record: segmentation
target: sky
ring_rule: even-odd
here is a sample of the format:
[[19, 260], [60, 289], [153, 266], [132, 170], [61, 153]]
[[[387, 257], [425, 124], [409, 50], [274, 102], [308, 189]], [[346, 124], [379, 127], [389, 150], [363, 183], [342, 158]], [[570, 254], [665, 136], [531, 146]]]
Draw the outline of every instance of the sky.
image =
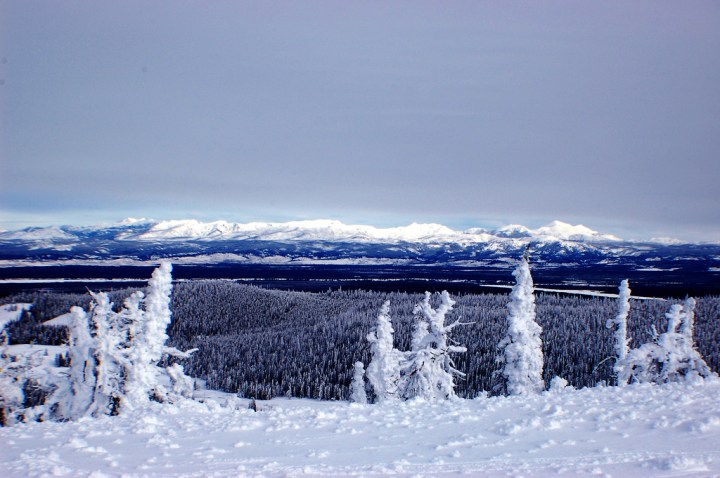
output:
[[278, 221], [323, 218], [382, 226], [434, 221], [458, 229], [519, 223], [533, 228], [557, 219], [630, 238], [668, 237], [720, 241], [720, 3], [713, 1], [496, 1], [272, 1], [68, 1], [0, 0], [0, 230], [51, 224], [90, 224], [136, 217], [238, 221]]

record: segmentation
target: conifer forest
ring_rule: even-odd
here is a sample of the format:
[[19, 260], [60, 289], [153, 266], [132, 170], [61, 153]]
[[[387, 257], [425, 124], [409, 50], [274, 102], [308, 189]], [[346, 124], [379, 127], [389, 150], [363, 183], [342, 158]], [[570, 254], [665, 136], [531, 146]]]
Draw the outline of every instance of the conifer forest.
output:
[[[394, 348], [409, 351], [412, 340], [415, 306], [423, 301], [423, 294], [353, 290], [331, 290], [319, 293], [274, 290], [227, 281], [209, 280], [175, 283], [171, 303], [172, 321], [168, 329], [169, 345], [181, 350], [198, 349], [188, 358], [180, 360], [187, 375], [204, 380], [209, 388], [235, 393], [242, 397], [264, 399], [281, 396], [337, 400], [350, 399], [354, 363], [370, 363], [370, 346], [366, 337], [375, 328], [378, 312], [387, 300], [390, 305], [389, 313], [394, 329]], [[614, 338], [606, 324], [616, 316], [618, 309], [616, 298], [545, 293], [536, 293], [536, 321], [542, 327], [543, 379], [548, 385], [554, 377], [561, 377], [577, 388], [611, 384], [613, 377]], [[473, 398], [482, 394], [496, 394], [501, 384], [498, 360], [498, 345], [506, 334], [509, 295], [501, 293], [452, 295], [456, 303], [447, 320], [461, 322], [452, 332], [453, 343], [466, 347], [467, 352], [454, 354], [454, 366], [465, 375], [455, 379], [455, 393], [460, 397]], [[66, 327], [42, 325], [45, 321], [68, 312], [72, 306], [89, 307], [90, 295], [41, 291], [17, 294], [0, 299], [1, 303], [33, 303], [32, 307], [5, 329], [10, 344], [31, 343], [58, 345], [66, 342]], [[631, 349], [652, 340], [668, 326], [666, 311], [678, 300], [632, 299], [627, 319], [627, 334]], [[713, 372], [720, 370], [720, 297], [697, 297], [694, 333], [695, 346]], [[110, 291], [109, 298], [117, 310], [133, 289]], [[430, 299], [435, 305], [440, 299], [436, 293]], [[68, 357], [58, 356], [59, 363]]]

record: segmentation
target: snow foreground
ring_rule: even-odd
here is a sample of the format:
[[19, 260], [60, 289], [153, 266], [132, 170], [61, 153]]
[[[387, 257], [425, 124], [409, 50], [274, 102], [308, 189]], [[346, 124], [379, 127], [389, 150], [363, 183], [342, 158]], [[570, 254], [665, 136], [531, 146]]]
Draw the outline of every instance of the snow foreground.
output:
[[248, 410], [248, 401], [218, 392], [203, 391], [202, 402], [185, 399], [173, 404], [151, 403], [150, 408], [114, 417], [83, 418], [75, 422], [30, 423], [0, 429], [0, 468], [4, 477], [48, 476], [179, 477], [402, 476], [648, 476], [720, 476], [720, 380], [713, 378], [692, 383], [648, 384], [575, 390], [568, 388], [524, 396], [479, 398], [474, 400], [422, 401], [368, 405], [295, 399], [276, 399], [259, 404], [259, 411]]

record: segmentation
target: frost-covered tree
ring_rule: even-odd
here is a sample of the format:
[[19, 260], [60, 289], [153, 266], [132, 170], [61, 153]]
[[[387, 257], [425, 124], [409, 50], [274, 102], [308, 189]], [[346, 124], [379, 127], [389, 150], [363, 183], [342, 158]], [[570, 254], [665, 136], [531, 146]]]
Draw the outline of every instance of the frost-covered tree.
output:
[[400, 353], [394, 348], [393, 343], [394, 330], [390, 318], [390, 302], [386, 301], [381, 308], [375, 329], [368, 334], [367, 338], [371, 346], [371, 359], [366, 372], [367, 379], [372, 387], [376, 402], [383, 402], [397, 397], [397, 389], [399, 378], [399, 371]]
[[364, 378], [365, 374], [364, 364], [359, 361], [354, 364], [354, 371], [351, 386], [351, 390], [350, 401], [356, 403], [363, 404], [367, 404], [367, 397]]
[[618, 312], [614, 319], [608, 320], [606, 324], [607, 328], [614, 329], [614, 347], [616, 355], [613, 371], [616, 377], [618, 385], [622, 386], [626, 385], [630, 377], [630, 373], [626, 365], [629, 348], [629, 340], [627, 336], [627, 322], [630, 305], [631, 290], [627, 279], [622, 281], [619, 288], [618, 301]]
[[70, 312], [69, 323], [69, 331], [68, 356], [70, 360], [69, 381], [69, 386], [66, 396], [62, 391], [57, 397], [60, 417], [70, 420], [79, 418], [85, 414], [92, 404], [96, 382], [95, 370], [96, 364], [94, 356], [94, 342], [90, 334], [87, 314], [81, 307], [73, 307]]
[[122, 316], [114, 312], [108, 296], [105, 292], [95, 293], [90, 292], [93, 302], [91, 306], [92, 321], [94, 328], [93, 354], [95, 361], [95, 384], [93, 398], [89, 413], [93, 415], [118, 415], [123, 395], [124, 379], [129, 364], [126, 356], [127, 328], [122, 321]]
[[680, 332], [682, 336], [684, 346], [687, 347], [694, 348], [694, 325], [696, 301], [693, 297], [687, 297], [683, 304], [684, 316], [680, 326]]
[[710, 376], [712, 373], [707, 365], [695, 348], [693, 336], [695, 299], [687, 298], [683, 305], [676, 304], [672, 306], [670, 312], [666, 315], [668, 319], [668, 331], [660, 336], [659, 343], [662, 348], [663, 354], [662, 367], [660, 371], [660, 381], [669, 382], [683, 380], [693, 380], [697, 378]]
[[144, 316], [145, 313], [141, 306], [144, 302], [145, 294], [141, 291], [135, 291], [124, 300], [123, 308], [119, 313], [122, 323], [127, 324], [128, 332], [128, 340], [133, 341], [137, 337], [141, 335], [143, 326], [145, 321]]
[[7, 344], [3, 344], [0, 348], [0, 426], [12, 425], [18, 421], [22, 412], [24, 398], [23, 387], [28, 366], [26, 361], [19, 362], [15, 357], [10, 357], [7, 351], [8, 349]]
[[55, 402], [47, 399], [49, 395], [58, 390], [62, 382], [58, 383], [57, 377], [49, 371], [47, 354], [41, 350], [36, 350], [30, 353], [12, 354], [8, 352], [7, 348], [0, 349], [0, 425], [5, 426], [20, 422], [43, 421], [51, 418], [55, 412]]
[[674, 382], [704, 378], [713, 374], [695, 347], [692, 335], [694, 316], [695, 299], [689, 298], [682, 305], [674, 303], [666, 314], [668, 322], [666, 331], [658, 336], [657, 334], [652, 341], [630, 351], [623, 366], [628, 369], [632, 380], [639, 383], [652, 382], [659, 383]]
[[451, 354], [468, 351], [465, 347], [450, 344], [449, 332], [461, 322], [457, 321], [449, 325], [445, 325], [445, 316], [452, 311], [455, 302], [445, 290], [440, 294], [440, 303], [437, 309], [433, 308], [430, 302], [432, 295], [427, 291], [424, 300], [415, 306], [415, 313], [417, 320], [414, 330], [411, 351], [405, 353], [401, 366], [400, 386], [398, 392], [399, 397], [405, 399], [417, 398], [430, 399], [447, 399], [455, 396], [454, 376], [465, 376], [455, 368]]
[[184, 373], [183, 367], [178, 363], [163, 367], [163, 358], [169, 355], [187, 359], [193, 351], [183, 352], [173, 347], [165, 347], [167, 336], [165, 331], [170, 321], [171, 266], [163, 263], [155, 272], [149, 284], [147, 298], [141, 293], [134, 293], [125, 300], [125, 308], [116, 313], [107, 293], [91, 293], [90, 316], [80, 307], [73, 306], [69, 315], [68, 336], [68, 357], [71, 365], [65, 373], [53, 370], [48, 359], [18, 368], [13, 381], [6, 384], [9, 391], [3, 401], [17, 406], [18, 394], [10, 385], [16, 384], [26, 389], [39, 388], [37, 394], [44, 395], [43, 403], [23, 411], [26, 420], [30, 415], [40, 418], [51, 417], [66, 420], [76, 419], [84, 416], [115, 415], [123, 410], [146, 405], [150, 397], [160, 401], [192, 396], [195, 382]]
[[160, 379], [161, 375], [158, 365], [163, 357], [164, 345], [168, 337], [165, 331], [171, 320], [170, 299], [172, 288], [171, 263], [163, 262], [153, 273], [148, 285], [147, 294], [144, 299], [144, 310], [140, 309], [139, 304], [142, 299], [141, 295], [131, 296], [128, 303], [130, 309], [126, 311], [130, 321], [130, 333], [131, 337], [128, 353], [128, 359], [132, 366], [128, 368], [128, 372], [125, 388], [127, 406], [131, 408], [144, 406], [151, 397], [161, 400], [167, 392]]
[[527, 258], [523, 257], [520, 263], [513, 273], [516, 283], [511, 292], [507, 318], [508, 327], [507, 334], [498, 346], [501, 352], [498, 360], [503, 366], [501, 373], [505, 380], [505, 390], [510, 395], [522, 395], [536, 393], [542, 391], [544, 387], [544, 382], [542, 377], [544, 361], [541, 336], [542, 330], [540, 326], [535, 320], [535, 309], [534, 286]]
[[193, 379], [184, 373], [184, 367], [177, 363], [176, 363], [169, 366], [165, 369], [170, 380], [171, 387], [172, 391], [175, 396], [181, 396], [187, 398], [192, 398], [195, 383]]

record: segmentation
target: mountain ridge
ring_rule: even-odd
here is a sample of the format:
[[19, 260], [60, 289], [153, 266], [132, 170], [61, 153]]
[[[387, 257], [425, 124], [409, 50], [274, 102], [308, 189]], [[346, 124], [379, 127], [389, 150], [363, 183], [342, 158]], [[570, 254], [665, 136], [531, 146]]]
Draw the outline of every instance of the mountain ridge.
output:
[[519, 259], [529, 251], [533, 270], [540, 284], [554, 289], [581, 288], [610, 290], [626, 277], [648, 293], [720, 293], [720, 245], [692, 243], [629, 241], [584, 226], [555, 221], [536, 229], [514, 224], [494, 229], [473, 228], [458, 231], [439, 224], [421, 224], [384, 228], [362, 225], [347, 225], [335, 220], [294, 221], [281, 223], [259, 222], [241, 224], [224, 221], [204, 222], [193, 220], [158, 221], [131, 218], [114, 223], [98, 226], [55, 226], [0, 233], [0, 283], [21, 279], [80, 277], [118, 277], [129, 272], [127, 267], [148, 267], [167, 260], [187, 270], [188, 278], [209, 276], [222, 278], [279, 276], [273, 287], [292, 276], [291, 283], [299, 287], [329, 276], [349, 276], [350, 283], [363, 277], [373, 281], [396, 281], [419, 276], [492, 285], [506, 283]]
[[293, 241], [355, 242], [389, 244], [398, 243], [456, 243], [460, 244], [483, 243], [507, 239], [534, 240], [544, 242], [566, 241], [577, 242], [624, 242], [621, 238], [611, 234], [600, 233], [583, 225], [573, 225], [556, 220], [537, 229], [532, 229], [519, 225], [510, 225], [495, 229], [474, 228], [458, 231], [437, 223], [412, 223], [406, 226], [382, 228], [367, 225], [345, 224], [336, 220], [314, 220], [279, 222], [260, 222], [236, 223], [225, 221], [202, 222], [194, 219], [153, 221], [148, 219], [127, 218], [121, 221], [105, 225], [87, 226], [61, 226], [33, 227], [12, 231], [0, 232], [0, 241], [53, 242], [68, 242], [91, 235], [121, 241], [172, 241], [181, 240], [204, 241], [246, 240]]

